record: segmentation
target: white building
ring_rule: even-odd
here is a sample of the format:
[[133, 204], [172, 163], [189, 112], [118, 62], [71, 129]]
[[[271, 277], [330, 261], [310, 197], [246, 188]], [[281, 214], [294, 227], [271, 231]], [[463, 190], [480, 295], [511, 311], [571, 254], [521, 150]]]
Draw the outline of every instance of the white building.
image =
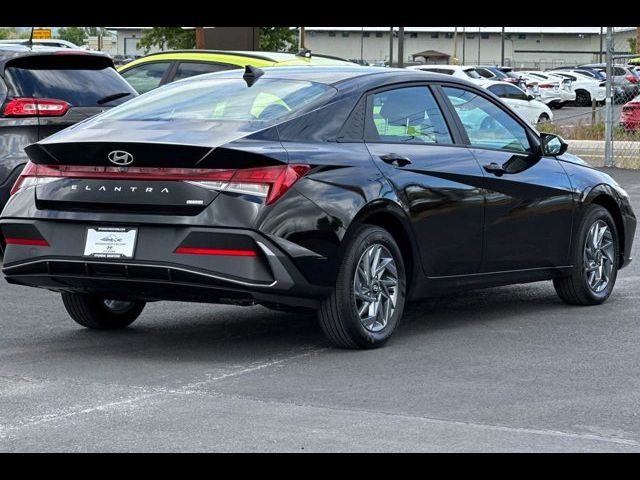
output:
[[[601, 43], [601, 27], [505, 27], [504, 64], [519, 68], [545, 68], [567, 64], [591, 63], [600, 61]], [[452, 61], [455, 56], [460, 64], [500, 64], [502, 54], [502, 27], [405, 27], [404, 62], [413, 62], [413, 55], [420, 52], [431, 51], [434, 56], [440, 58], [430, 63], [441, 62], [444, 57]], [[390, 46], [390, 27], [305, 27], [305, 46], [313, 52], [339, 56], [350, 59], [363, 59], [371, 62], [388, 61]], [[627, 38], [635, 38], [636, 32], [635, 27], [616, 27], [614, 41], [616, 51], [630, 53]], [[397, 37], [394, 43], [394, 61], [397, 61]], [[602, 35], [602, 51], [607, 43]]]
[[[140, 48], [138, 44], [144, 31], [153, 27], [106, 27], [109, 31], [113, 31], [116, 36], [115, 48], [112, 50], [112, 54], [128, 56], [132, 57], [145, 55], [144, 49]], [[148, 53], [154, 53], [161, 50], [160, 48], [155, 46], [150, 49]]]

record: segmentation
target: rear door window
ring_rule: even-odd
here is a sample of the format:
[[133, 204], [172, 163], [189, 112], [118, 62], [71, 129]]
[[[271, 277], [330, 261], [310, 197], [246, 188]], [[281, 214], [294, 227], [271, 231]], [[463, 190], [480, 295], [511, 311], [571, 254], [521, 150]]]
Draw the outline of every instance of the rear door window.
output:
[[147, 63], [133, 67], [122, 73], [122, 75], [137, 92], [141, 94], [145, 93], [158, 87], [172, 62], [154, 62], [150, 63]]
[[372, 95], [367, 114], [368, 131], [366, 136], [369, 141], [380, 141], [390, 143], [402, 143], [453, 144], [452, 139], [442, 113], [429, 88], [425, 86], [418, 87], [408, 87], [385, 91]]
[[220, 71], [241, 68], [234, 65], [215, 63], [193, 62], [182, 62], [179, 63], [172, 81], [176, 81], [182, 79], [198, 75]]
[[61, 100], [68, 103], [73, 107], [97, 107], [118, 105], [136, 96], [136, 92], [131, 87], [111, 66], [105, 66], [105, 60], [87, 61], [81, 58], [71, 60], [56, 58], [58, 55], [50, 55], [45, 59], [28, 59], [29, 61], [10, 63], [6, 70], [7, 80], [16, 96], [31, 98], [43, 98]]

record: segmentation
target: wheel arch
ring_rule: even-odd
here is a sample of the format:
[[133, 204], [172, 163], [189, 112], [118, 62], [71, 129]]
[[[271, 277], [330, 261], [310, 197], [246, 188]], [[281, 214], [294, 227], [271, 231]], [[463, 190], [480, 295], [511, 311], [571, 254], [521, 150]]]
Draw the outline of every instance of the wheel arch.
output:
[[584, 200], [583, 205], [599, 205], [606, 209], [611, 215], [614, 221], [618, 235], [619, 266], [623, 265], [625, 248], [625, 226], [622, 214], [622, 210], [618, 196], [612, 188], [604, 183], [595, 187], [589, 191]]
[[419, 252], [411, 224], [407, 215], [399, 205], [389, 200], [377, 200], [364, 205], [353, 219], [345, 233], [342, 244], [347, 245], [356, 227], [365, 224], [374, 225], [385, 229], [390, 233], [400, 248], [407, 274], [407, 299], [412, 295], [414, 286], [418, 285], [417, 279], [421, 272]]

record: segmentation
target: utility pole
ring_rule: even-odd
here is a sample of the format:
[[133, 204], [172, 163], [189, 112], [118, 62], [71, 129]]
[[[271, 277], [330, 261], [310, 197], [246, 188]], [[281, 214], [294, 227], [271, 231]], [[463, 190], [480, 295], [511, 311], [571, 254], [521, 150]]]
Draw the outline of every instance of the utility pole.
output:
[[501, 60], [500, 65], [504, 67], [505, 57], [505, 27], [502, 27], [501, 32]]
[[398, 68], [403, 68], [404, 66], [404, 27], [399, 27], [398, 36]]
[[305, 27], [300, 27], [299, 34], [299, 48], [300, 50], [305, 49]]
[[613, 45], [613, 27], [607, 27], [606, 42], [606, 74], [607, 78], [606, 85], [605, 112], [605, 166], [610, 167], [614, 166], [613, 151], [613, 108], [612, 81]]
[[389, 56], [389, 67], [393, 67], [393, 47], [394, 39], [393, 37], [394, 27], [390, 27], [390, 37]]
[[480, 64], [481, 52], [481, 28], [483, 27], [478, 27], [478, 49], [477, 62], [478, 66]]
[[453, 54], [453, 58], [452, 63], [455, 64], [459, 64], [459, 62], [457, 56], [457, 27], [454, 27], [454, 39]]
[[364, 62], [363, 54], [364, 46], [364, 27], [361, 27], [361, 39], [360, 52], [360, 56], [361, 64], [365, 63]]

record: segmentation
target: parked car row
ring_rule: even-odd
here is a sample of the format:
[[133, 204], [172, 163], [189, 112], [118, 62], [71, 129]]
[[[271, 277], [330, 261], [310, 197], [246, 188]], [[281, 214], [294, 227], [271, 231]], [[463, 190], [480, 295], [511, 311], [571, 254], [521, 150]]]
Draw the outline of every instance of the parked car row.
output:
[[500, 98], [530, 124], [535, 125], [541, 122], [547, 122], [553, 119], [553, 114], [550, 108], [532, 91], [527, 91], [517, 86], [523, 84], [521, 76], [517, 82], [497, 67], [484, 67], [480, 68], [471, 66], [449, 65], [415, 65], [407, 68], [414, 70], [451, 75], [451, 76], [469, 81], [490, 91]]

